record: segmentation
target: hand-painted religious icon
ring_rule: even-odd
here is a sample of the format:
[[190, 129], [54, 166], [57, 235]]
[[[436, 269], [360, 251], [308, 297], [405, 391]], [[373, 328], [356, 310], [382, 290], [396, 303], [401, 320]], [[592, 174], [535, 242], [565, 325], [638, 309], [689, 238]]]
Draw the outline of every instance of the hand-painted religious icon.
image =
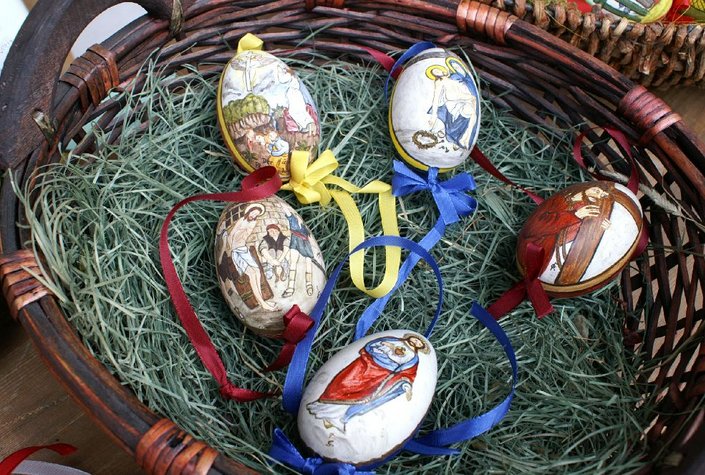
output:
[[319, 247], [300, 217], [288, 204], [275, 195], [261, 201], [229, 204], [224, 210], [217, 225], [215, 249], [215, 257], [218, 279], [224, 296], [232, 311], [253, 331], [266, 336], [279, 336], [284, 328], [282, 316], [295, 304], [304, 312], [310, 312], [325, 284], [326, 278], [325, 269]]
[[576, 296], [592, 291], [606, 284], [620, 272], [631, 258], [638, 244], [643, 224], [641, 207], [637, 198], [624, 186], [612, 182], [599, 181], [573, 185], [544, 201], [528, 219], [519, 234], [517, 254], [520, 270], [525, 273], [527, 258], [527, 244], [532, 243], [544, 251], [544, 263], [539, 278], [548, 294], [556, 296]]
[[433, 48], [424, 51], [413, 57], [405, 66], [396, 83], [390, 100], [389, 115], [389, 128], [395, 147], [404, 160], [420, 169], [434, 167], [449, 169], [461, 164], [469, 155], [477, 139], [480, 120], [480, 107], [479, 92], [469, 67], [456, 55], [442, 48]]
[[289, 164], [291, 153], [298, 150], [315, 154], [320, 137], [320, 130], [318, 114], [312, 98], [306, 87], [289, 67], [283, 61], [268, 53], [256, 50], [247, 50], [239, 53], [225, 66], [218, 90], [218, 118], [225, 142], [239, 165], [248, 172], [269, 165], [275, 166], [284, 181], [290, 177]]
[[395, 330], [372, 335], [357, 341], [341, 350], [317, 371], [304, 393], [298, 416], [299, 431], [305, 443], [318, 454], [327, 459], [361, 465], [380, 459], [397, 449], [412, 435], [429, 407], [436, 384], [436, 356], [430, 344], [423, 336], [411, 331]]

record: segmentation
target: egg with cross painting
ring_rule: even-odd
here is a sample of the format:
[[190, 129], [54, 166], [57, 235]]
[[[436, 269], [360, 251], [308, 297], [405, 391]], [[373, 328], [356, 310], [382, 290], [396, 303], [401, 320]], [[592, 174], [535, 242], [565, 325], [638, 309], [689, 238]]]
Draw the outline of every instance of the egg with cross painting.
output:
[[304, 443], [323, 459], [333, 462], [341, 462], [363, 467], [395, 453], [415, 434], [432, 401], [437, 379], [437, 365], [435, 351], [426, 338], [416, 332], [405, 330], [392, 330], [374, 334], [358, 340], [341, 349], [318, 370], [304, 391], [297, 417], [299, 432]]
[[317, 242], [299, 215], [283, 200], [273, 195], [263, 200], [230, 204], [223, 210], [216, 228], [215, 255], [217, 277], [224, 297], [231, 310], [250, 329], [263, 336], [278, 337], [284, 330], [283, 316], [296, 304], [303, 312], [310, 313], [326, 282], [325, 265]]
[[585, 294], [604, 286], [621, 272], [633, 256], [639, 244], [643, 226], [642, 208], [636, 196], [623, 185], [606, 181], [597, 181], [572, 185], [544, 201], [528, 219], [519, 233], [517, 254], [519, 268], [523, 275], [535, 273], [548, 294], [557, 297], [567, 297]]
[[319, 116], [311, 95], [304, 84], [290, 67], [274, 55], [258, 50], [244, 50], [235, 55], [225, 66], [218, 89], [217, 108], [219, 125], [226, 144], [238, 165], [249, 172], [267, 165], [275, 166], [284, 182], [290, 178], [289, 162], [293, 152], [300, 151], [315, 155], [320, 138]]
[[463, 163], [468, 157], [477, 139], [480, 122], [480, 97], [476, 83], [468, 65], [452, 52], [441, 48], [430, 48], [410, 58], [399, 76], [391, 95], [388, 116], [390, 134], [398, 153], [406, 162], [422, 170], [434, 167], [444, 170], [451, 169]]

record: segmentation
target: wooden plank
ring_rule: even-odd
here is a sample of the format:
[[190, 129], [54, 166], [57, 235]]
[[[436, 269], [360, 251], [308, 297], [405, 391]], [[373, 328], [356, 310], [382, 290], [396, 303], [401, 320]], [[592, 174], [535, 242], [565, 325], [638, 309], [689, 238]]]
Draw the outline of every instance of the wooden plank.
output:
[[0, 459], [23, 447], [61, 442], [71, 444], [78, 448], [77, 452], [65, 458], [48, 451], [42, 451], [31, 458], [71, 466], [96, 475], [106, 474], [127, 475], [142, 473], [130, 456], [115, 445], [113, 441], [97, 427], [76, 403], [68, 396], [43, 365], [28, 337], [19, 325], [10, 320], [3, 301], [0, 307], [0, 442]]

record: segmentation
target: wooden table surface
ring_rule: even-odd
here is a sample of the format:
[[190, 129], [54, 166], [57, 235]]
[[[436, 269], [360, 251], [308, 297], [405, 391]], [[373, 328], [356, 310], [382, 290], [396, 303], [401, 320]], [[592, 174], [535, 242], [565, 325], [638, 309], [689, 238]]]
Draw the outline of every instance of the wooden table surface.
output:
[[[63, 463], [97, 475], [140, 474], [140, 470], [130, 456], [117, 447], [110, 438], [98, 429], [52, 377], [36, 354], [32, 345], [20, 327], [9, 319], [6, 308], [0, 302], [0, 459], [21, 447], [61, 442], [72, 444], [80, 450], [69, 457], [61, 457], [45, 452], [35, 455], [33, 459]], [[705, 90], [682, 88], [668, 91], [656, 91], [684, 120], [705, 141]]]

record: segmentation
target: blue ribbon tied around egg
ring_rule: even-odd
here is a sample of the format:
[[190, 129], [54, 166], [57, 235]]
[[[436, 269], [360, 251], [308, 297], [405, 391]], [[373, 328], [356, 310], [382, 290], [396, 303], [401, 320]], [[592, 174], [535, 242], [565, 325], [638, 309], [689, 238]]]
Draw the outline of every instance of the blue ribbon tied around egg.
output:
[[[501, 327], [487, 311], [477, 303], [473, 303], [470, 314], [489, 330], [501, 345], [512, 368], [512, 387], [506, 398], [493, 408], [481, 415], [461, 421], [450, 427], [433, 431], [420, 437], [412, 437], [398, 450], [382, 460], [366, 466], [359, 467], [346, 463], [329, 463], [318, 457], [304, 457], [288, 439], [280, 429], [275, 429], [270, 456], [276, 460], [302, 473], [314, 475], [343, 474], [369, 474], [371, 470], [387, 462], [403, 450], [424, 455], [458, 455], [459, 451], [448, 446], [469, 440], [489, 430], [502, 420], [509, 409], [513, 398], [518, 378], [518, 370], [515, 352], [508, 337]], [[283, 406], [287, 412], [294, 414], [298, 411], [302, 395], [307, 363], [313, 339], [319, 327], [324, 309], [347, 259], [344, 259], [331, 274], [328, 282], [310, 316], [314, 321], [314, 326], [297, 348], [287, 375], [283, 393]], [[404, 238], [393, 236], [382, 236], [368, 239], [356, 247], [350, 254], [372, 247], [381, 246], [397, 246], [411, 251], [416, 263], [420, 259], [424, 259], [432, 269], [437, 279], [439, 290], [439, 299], [433, 318], [425, 333], [426, 338], [430, 336], [441, 312], [443, 299], [443, 282], [439, 267], [434, 258], [419, 244]], [[377, 299], [367, 310], [376, 304], [374, 313], [383, 311], [384, 305], [378, 303], [384, 299]]]

